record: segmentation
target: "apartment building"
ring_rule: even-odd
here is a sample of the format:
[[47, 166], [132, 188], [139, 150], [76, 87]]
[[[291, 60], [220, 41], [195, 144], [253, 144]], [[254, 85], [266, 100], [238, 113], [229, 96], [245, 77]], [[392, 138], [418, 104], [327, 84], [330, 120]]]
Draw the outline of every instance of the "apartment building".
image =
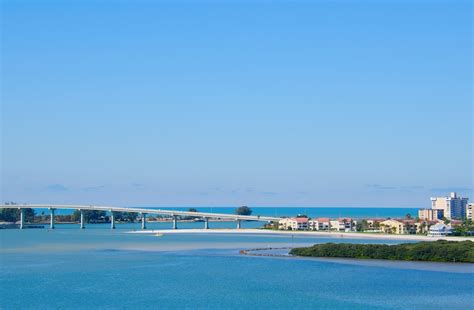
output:
[[466, 219], [466, 211], [468, 202], [468, 198], [462, 197], [458, 197], [456, 193], [452, 192], [450, 196], [444, 197], [432, 197], [431, 199], [432, 205], [432, 209], [436, 209], [443, 210], [444, 217], [448, 219]]

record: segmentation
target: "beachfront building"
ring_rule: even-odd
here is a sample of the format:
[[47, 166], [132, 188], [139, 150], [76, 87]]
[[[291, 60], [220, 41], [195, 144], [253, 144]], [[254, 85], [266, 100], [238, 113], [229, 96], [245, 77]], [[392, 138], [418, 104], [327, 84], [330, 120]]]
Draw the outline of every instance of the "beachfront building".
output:
[[369, 232], [382, 232], [382, 230], [380, 228], [380, 223], [386, 219], [368, 219], [366, 220], [367, 226], [368, 226], [366, 231]]
[[452, 229], [450, 226], [446, 225], [443, 223], [438, 223], [436, 224], [431, 226], [428, 233], [428, 236], [434, 236], [432, 237], [442, 236], [446, 236], [452, 233]]
[[403, 234], [407, 233], [405, 224], [399, 221], [391, 219], [380, 222], [380, 227], [382, 231], [386, 233], [399, 234]]
[[432, 205], [432, 209], [438, 209], [443, 210], [444, 217], [448, 219], [462, 219], [466, 218], [466, 211], [468, 202], [468, 198], [458, 197], [456, 193], [452, 192], [449, 197], [432, 197], [431, 199]]
[[473, 219], [473, 211], [474, 203], [469, 203], [471, 204], [468, 204], [466, 211], [466, 217], [467, 219], [472, 221]]
[[331, 230], [349, 232], [354, 230], [356, 226], [354, 221], [350, 218], [338, 218], [340, 219], [332, 220], [330, 222], [330, 226]]
[[420, 220], [435, 221], [443, 218], [444, 214], [444, 213], [442, 209], [419, 209], [418, 212], [418, 217]]
[[281, 230], [290, 230], [292, 226], [291, 227], [292, 218], [284, 218], [280, 220], [279, 220], [278, 224], [278, 228]]
[[425, 234], [427, 233], [429, 229], [429, 225], [434, 224], [434, 222], [430, 221], [431, 222], [424, 221], [420, 221], [422, 222], [416, 222], [415, 225], [415, 233], [418, 234]]
[[308, 230], [308, 222], [309, 222], [308, 218], [304, 217], [298, 217], [294, 218], [285, 218], [279, 221], [279, 229], [284, 230]]
[[319, 231], [328, 231], [329, 229], [330, 223], [330, 219], [328, 218], [314, 218], [309, 221], [309, 228], [310, 230]]
[[422, 220], [424, 221], [418, 221], [411, 219], [405, 219], [401, 220], [397, 220], [405, 225], [405, 229], [406, 233], [413, 234], [424, 234], [428, 232], [428, 226], [437, 223], [434, 221], [428, 221]]

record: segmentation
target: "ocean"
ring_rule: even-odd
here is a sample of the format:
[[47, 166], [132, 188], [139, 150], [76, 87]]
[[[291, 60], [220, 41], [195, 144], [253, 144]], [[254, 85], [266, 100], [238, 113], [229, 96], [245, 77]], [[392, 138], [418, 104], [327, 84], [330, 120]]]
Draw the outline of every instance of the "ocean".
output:
[[[281, 217], [282, 216], [295, 216], [299, 214], [304, 214], [310, 217], [329, 217], [333, 218], [342, 217], [351, 217], [356, 219], [365, 218], [385, 218], [389, 217], [393, 218], [398, 217], [405, 217], [406, 214], [416, 217], [418, 213], [418, 208], [375, 208], [361, 207], [357, 208], [345, 207], [251, 207], [252, 211], [252, 215], [271, 216]], [[235, 207], [193, 207], [199, 211], [205, 212], [231, 214], [235, 212]], [[144, 208], [151, 208], [167, 210], [186, 211], [191, 207], [171, 207], [133, 206], [131, 207]], [[57, 210], [55, 214], [71, 214], [73, 210]], [[49, 210], [39, 209], [35, 211], [39, 214], [42, 212], [49, 215]]]

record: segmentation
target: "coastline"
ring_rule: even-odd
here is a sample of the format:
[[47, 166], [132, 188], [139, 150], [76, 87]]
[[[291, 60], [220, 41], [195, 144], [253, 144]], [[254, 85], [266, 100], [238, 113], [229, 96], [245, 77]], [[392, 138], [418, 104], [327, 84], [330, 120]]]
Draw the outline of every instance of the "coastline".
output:
[[300, 236], [309, 237], [307, 236], [320, 237], [362, 239], [372, 239], [416, 241], [434, 241], [439, 240], [462, 241], [474, 241], [474, 238], [466, 237], [449, 236], [439, 237], [432, 237], [417, 235], [406, 235], [384, 234], [352, 233], [340, 232], [303, 231], [291, 231], [275, 230], [253, 229], [178, 229], [174, 230], [170, 229], [164, 230], [149, 230], [131, 231], [125, 232], [131, 234], [211, 234], [238, 234], [279, 235]]
[[403, 260], [373, 259], [350, 258], [336, 257], [320, 257], [300, 256], [288, 254], [279, 254], [271, 253], [271, 251], [280, 250], [289, 250], [289, 247], [283, 247], [279, 248], [261, 248], [245, 249], [240, 251], [239, 254], [252, 257], [269, 258], [292, 259], [315, 261], [360, 266], [366, 266], [390, 268], [399, 268], [415, 270], [425, 270], [439, 272], [444, 272], [467, 273], [474, 274], [474, 269], [470, 263], [458, 262], [454, 263], [450, 262], [415, 261]]

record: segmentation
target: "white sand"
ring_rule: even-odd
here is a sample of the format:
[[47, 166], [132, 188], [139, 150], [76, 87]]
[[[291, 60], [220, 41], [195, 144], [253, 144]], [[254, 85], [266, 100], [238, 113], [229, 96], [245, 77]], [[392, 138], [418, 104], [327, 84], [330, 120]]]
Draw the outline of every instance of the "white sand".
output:
[[331, 232], [309, 231], [283, 231], [256, 229], [178, 229], [174, 230], [149, 230], [131, 231], [127, 233], [136, 234], [243, 234], [266, 235], [288, 235], [310, 237], [349, 238], [358, 239], [374, 239], [397, 240], [431, 241], [441, 240], [460, 241], [469, 240], [474, 242], [474, 238], [470, 237], [456, 237], [452, 236], [440, 237], [432, 237], [417, 235], [401, 235], [372, 233], [361, 233]]

